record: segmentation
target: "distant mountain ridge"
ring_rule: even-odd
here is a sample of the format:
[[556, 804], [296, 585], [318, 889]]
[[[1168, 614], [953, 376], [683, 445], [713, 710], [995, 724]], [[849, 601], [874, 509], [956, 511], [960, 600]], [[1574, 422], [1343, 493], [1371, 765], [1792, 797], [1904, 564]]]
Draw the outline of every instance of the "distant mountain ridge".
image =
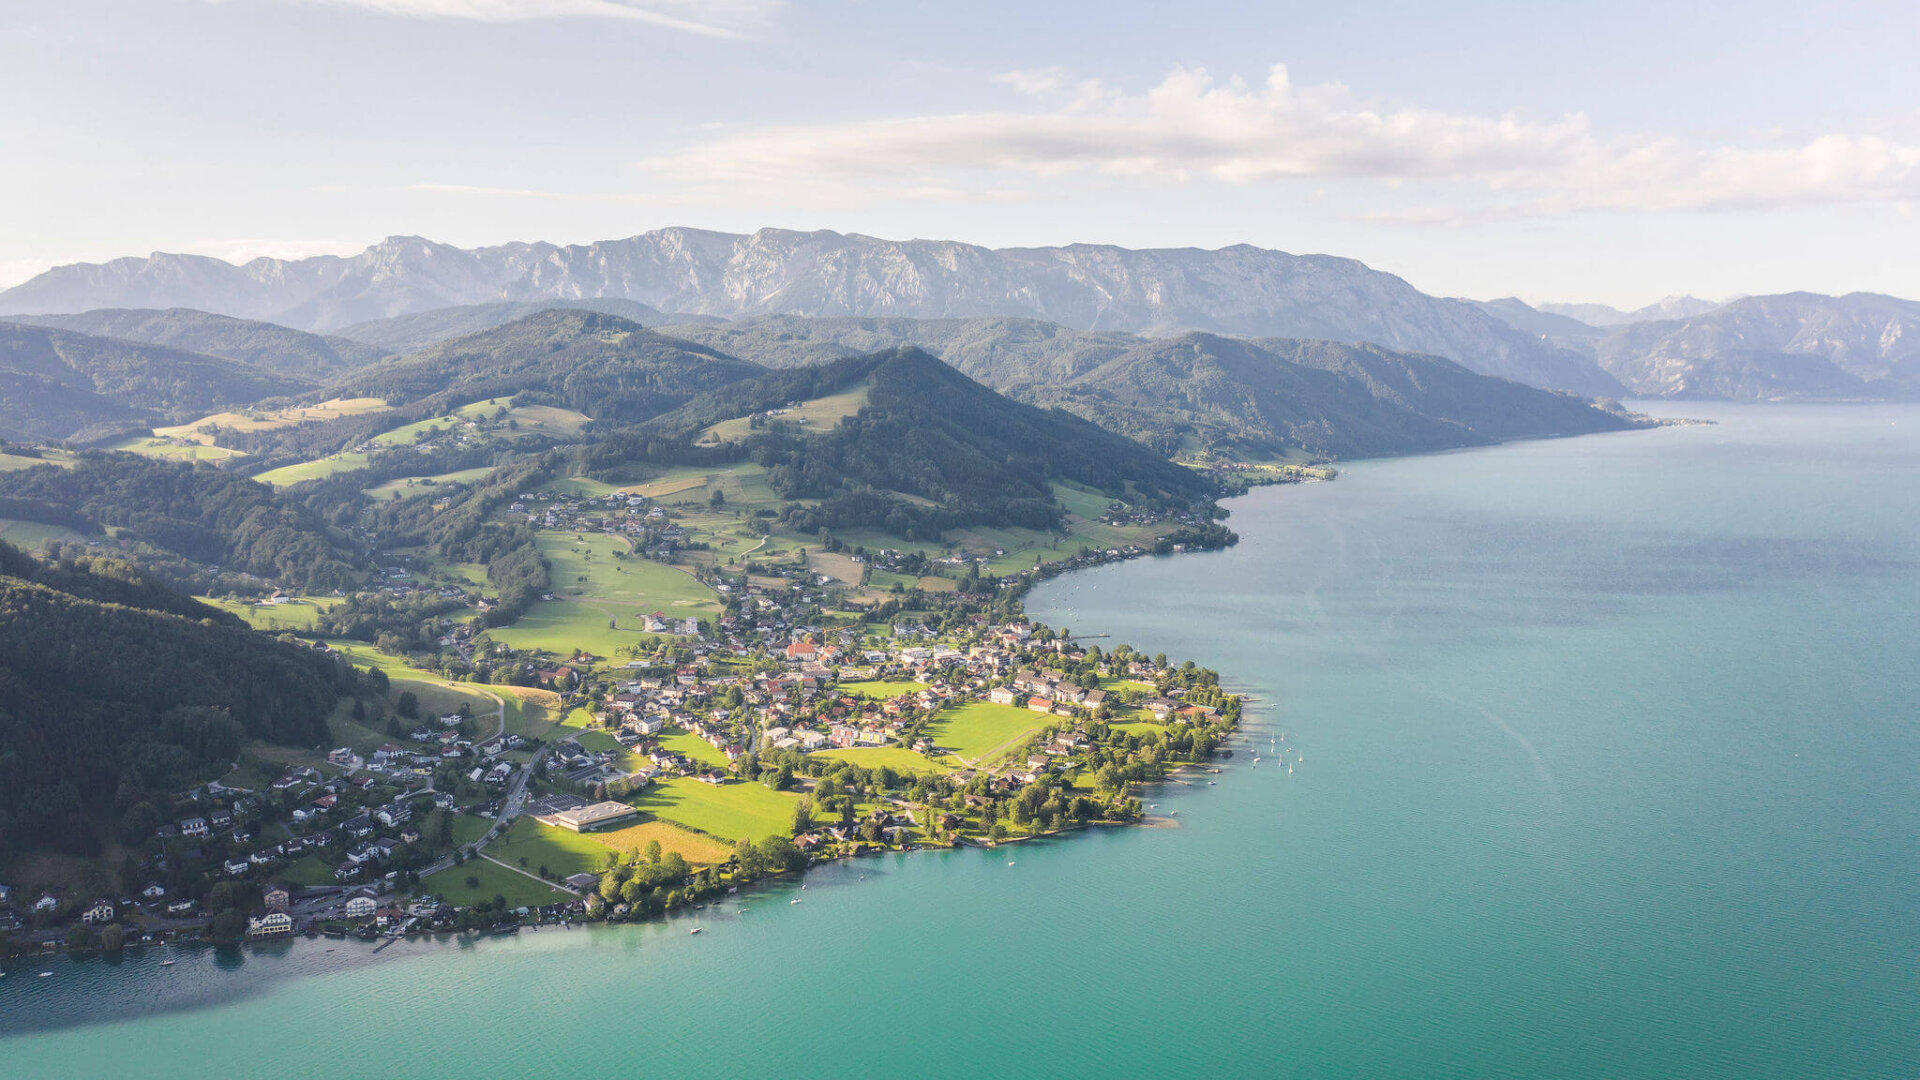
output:
[[314, 384], [276, 374], [239, 361], [171, 348], [42, 327], [0, 322], [0, 437], [30, 441], [67, 438], [94, 426], [168, 418], [185, 419], [228, 407], [307, 390]]
[[1604, 304], [1590, 303], [1544, 303], [1532, 305], [1533, 309], [1544, 313], [1573, 319], [1591, 326], [1605, 329], [1639, 322], [1689, 318], [1709, 312], [1724, 305], [1725, 301], [1712, 301], [1690, 296], [1670, 296], [1652, 304], [1628, 312]]
[[276, 374], [320, 382], [383, 357], [382, 350], [344, 337], [317, 335], [272, 323], [243, 319], [186, 308], [163, 309], [102, 309], [76, 314], [6, 316], [7, 321], [184, 350], [252, 364]]
[[1000, 316], [1032, 318], [1076, 328], [1167, 336], [1194, 330], [1248, 337], [1291, 337], [1363, 342], [1454, 359], [1474, 371], [1601, 397], [1622, 389], [1588, 358], [1517, 330], [1470, 304], [1428, 296], [1401, 279], [1349, 259], [1254, 248], [1132, 250], [1105, 245], [996, 249], [948, 241], [891, 241], [856, 235], [766, 229], [747, 235], [671, 227], [629, 238], [582, 245], [519, 243], [465, 250], [415, 237], [392, 237], [350, 258], [258, 259], [241, 266], [198, 256], [165, 254], [59, 267], [0, 294], [0, 313], [73, 312], [105, 307], [186, 307], [317, 330], [441, 308], [504, 301], [623, 297], [663, 310], [732, 318], [768, 314], [937, 318]]
[[1120, 333], [1077, 331], [1033, 320], [1002, 318], [928, 320], [767, 316], [718, 326], [663, 326], [659, 331], [776, 368], [818, 364], [898, 346], [923, 347], [968, 376], [1017, 400], [1062, 408], [1170, 454], [1200, 451], [1263, 455], [1300, 451], [1327, 456], [1377, 455], [1460, 447], [1519, 437], [1615, 429], [1629, 422], [1582, 400], [1475, 373], [1443, 358], [1322, 340], [1232, 338], [1196, 332], [1165, 340]]

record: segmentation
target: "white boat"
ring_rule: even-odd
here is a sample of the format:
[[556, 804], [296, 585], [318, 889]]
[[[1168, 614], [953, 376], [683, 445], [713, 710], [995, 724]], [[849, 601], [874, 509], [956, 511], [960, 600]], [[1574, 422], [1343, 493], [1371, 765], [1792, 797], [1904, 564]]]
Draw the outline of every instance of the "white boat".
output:
[[40, 973], [39, 973], [38, 977], [41, 978], [51, 977], [53, 973], [50, 971], [45, 971]]
[[696, 935], [702, 932], [702, 927], [696, 927], [689, 930], [689, 935]]
[[165, 967], [166, 966], [172, 966], [177, 962], [173, 960], [163, 960], [159, 966]]
[[796, 898], [790, 899], [790, 904], [797, 904], [801, 903], [801, 898]]

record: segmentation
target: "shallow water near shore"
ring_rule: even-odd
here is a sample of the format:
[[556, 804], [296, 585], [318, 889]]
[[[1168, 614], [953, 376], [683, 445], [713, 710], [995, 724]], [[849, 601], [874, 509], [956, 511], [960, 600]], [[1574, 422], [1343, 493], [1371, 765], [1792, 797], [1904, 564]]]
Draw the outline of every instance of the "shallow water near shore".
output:
[[1235, 550], [1111, 565], [1048, 582], [1028, 603], [1037, 618], [1210, 666], [1261, 700], [1223, 771], [1147, 795], [1177, 828], [1106, 830], [1004, 849], [894, 855], [821, 868], [805, 880], [657, 925], [398, 944], [372, 959], [359, 943], [299, 942], [243, 952], [184, 950], [164, 969], [158, 953], [10, 965], [0, 983], [0, 1075], [22, 1077], [259, 1075], [321, 1069], [394, 1077], [534, 1075], [1063, 1076], [1887, 1077], [1920, 1075], [1920, 447], [1920, 407], [1660, 405], [1660, 411], [1721, 422], [1350, 465], [1335, 483], [1260, 490], [1234, 503]]

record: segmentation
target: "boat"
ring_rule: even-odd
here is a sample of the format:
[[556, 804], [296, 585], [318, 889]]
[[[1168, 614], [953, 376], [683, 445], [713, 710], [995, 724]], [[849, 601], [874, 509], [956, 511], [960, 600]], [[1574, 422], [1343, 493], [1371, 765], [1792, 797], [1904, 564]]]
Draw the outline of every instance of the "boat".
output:
[[1009, 860], [1007, 864], [1010, 867], [1015, 865], [1015, 860]]
[[53, 973], [50, 971], [44, 971], [39, 973], [38, 978], [44, 978], [51, 977]]
[[159, 966], [165, 967], [174, 965], [176, 961], [169, 959], [161, 962]]
[[699, 927], [695, 927], [689, 930], [689, 935], [695, 935], [701, 933], [703, 928]]
[[790, 904], [796, 905], [801, 903], [801, 898], [795, 897], [790, 900]]

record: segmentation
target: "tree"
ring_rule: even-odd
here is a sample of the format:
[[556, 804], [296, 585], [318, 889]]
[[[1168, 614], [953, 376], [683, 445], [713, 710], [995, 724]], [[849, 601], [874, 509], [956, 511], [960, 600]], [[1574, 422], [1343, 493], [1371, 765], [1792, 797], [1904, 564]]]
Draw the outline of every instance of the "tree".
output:
[[477, 890], [480, 884], [479, 878], [475, 875], [469, 874], [464, 878], [464, 883], [469, 890]]
[[792, 831], [796, 834], [806, 833], [813, 828], [813, 806], [811, 800], [803, 798], [794, 805]]
[[119, 953], [123, 949], [125, 941], [125, 931], [118, 923], [109, 925], [103, 929], [100, 935], [100, 947], [107, 953]]
[[400, 715], [409, 719], [417, 718], [419, 714], [419, 703], [416, 694], [412, 691], [402, 691], [398, 696], [395, 703], [396, 710]]
[[657, 864], [661, 861], [662, 849], [660, 843], [657, 839], [650, 839], [645, 848], [645, 856], [648, 863]]

